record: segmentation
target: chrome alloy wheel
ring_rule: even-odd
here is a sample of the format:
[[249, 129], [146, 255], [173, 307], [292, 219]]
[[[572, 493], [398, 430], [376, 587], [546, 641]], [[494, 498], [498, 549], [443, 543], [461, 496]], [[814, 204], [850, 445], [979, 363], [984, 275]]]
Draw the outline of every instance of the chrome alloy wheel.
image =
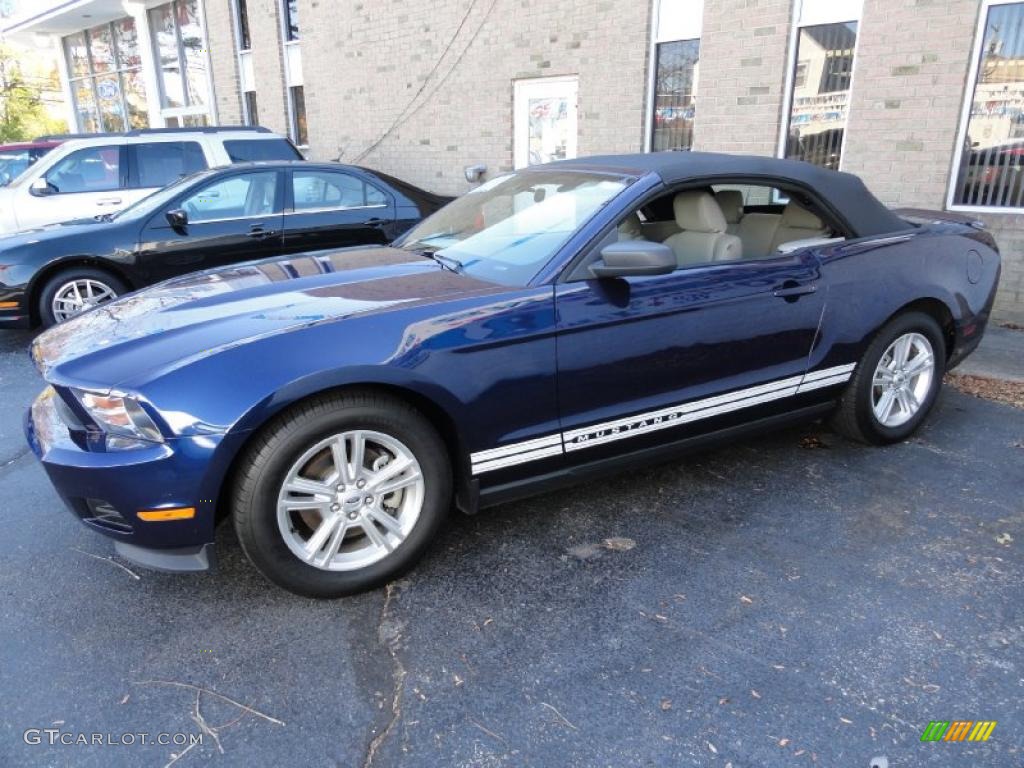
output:
[[364, 568], [385, 558], [404, 541], [417, 523], [424, 502], [425, 488], [422, 471], [413, 453], [399, 440], [377, 431], [347, 431], [321, 441], [305, 452], [289, 469], [278, 495], [277, 518], [280, 533], [291, 552], [303, 561], [319, 569], [331, 571], [346, 571]]
[[57, 323], [61, 323], [82, 312], [101, 303], [108, 302], [118, 297], [115, 291], [109, 286], [99, 281], [88, 278], [77, 278], [69, 281], [59, 287], [54, 295], [51, 306], [54, 318]]
[[912, 332], [900, 336], [891, 343], [882, 356], [875, 370], [872, 381], [872, 406], [874, 414], [879, 423], [886, 427], [893, 428], [905, 424], [919, 411], [931, 388], [935, 372], [935, 360], [933, 348], [928, 339], [920, 333]]

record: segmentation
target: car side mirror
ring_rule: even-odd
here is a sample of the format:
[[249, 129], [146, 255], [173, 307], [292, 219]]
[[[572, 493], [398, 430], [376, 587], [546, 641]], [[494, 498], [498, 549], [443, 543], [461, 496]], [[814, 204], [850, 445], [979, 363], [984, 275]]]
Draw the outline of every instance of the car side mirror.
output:
[[173, 209], [166, 212], [165, 216], [171, 227], [177, 230], [182, 230], [186, 228], [188, 224], [188, 217], [186, 212], [181, 209]]
[[56, 193], [56, 188], [51, 185], [44, 177], [39, 177], [30, 184], [29, 190], [32, 195], [37, 196], [48, 196]]
[[674, 251], [666, 245], [644, 240], [628, 240], [614, 243], [604, 247], [601, 252], [601, 259], [590, 266], [591, 273], [598, 278], [660, 275], [672, 273], [678, 266]]

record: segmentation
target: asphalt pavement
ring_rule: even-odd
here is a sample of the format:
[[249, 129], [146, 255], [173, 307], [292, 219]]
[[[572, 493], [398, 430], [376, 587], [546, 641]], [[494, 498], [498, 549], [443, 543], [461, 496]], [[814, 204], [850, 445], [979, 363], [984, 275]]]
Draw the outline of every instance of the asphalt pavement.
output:
[[[204, 742], [179, 757], [174, 766], [816, 766], [868, 767], [873, 757], [886, 757], [889, 766], [1021, 766], [1024, 677], [1024, 411], [945, 390], [931, 419], [911, 442], [882, 449], [850, 444], [818, 424], [749, 440], [719, 450], [491, 510], [473, 518], [455, 516], [427, 558], [411, 575], [387, 589], [329, 603], [298, 598], [268, 585], [245, 561], [229, 525], [220, 527], [218, 570], [190, 577], [119, 568], [108, 541], [78, 525], [62, 507], [21, 435], [21, 414], [41, 385], [25, 353], [31, 334], [0, 331], [0, 543], [0, 766], [165, 766], [185, 748], [158, 744], [54, 745], [25, 743], [27, 728], [127, 741], [126, 734], [205, 733]], [[919, 736], [931, 720], [996, 720], [997, 725], [986, 743], [922, 743]]]

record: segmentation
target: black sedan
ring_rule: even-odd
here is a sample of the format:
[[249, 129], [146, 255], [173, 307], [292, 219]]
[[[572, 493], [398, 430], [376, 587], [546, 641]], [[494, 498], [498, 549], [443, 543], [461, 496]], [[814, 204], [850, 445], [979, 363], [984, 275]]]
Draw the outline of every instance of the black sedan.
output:
[[0, 238], [0, 327], [50, 326], [129, 291], [184, 273], [254, 259], [357, 245], [388, 243], [450, 200], [375, 171], [333, 163], [291, 162], [250, 163], [206, 170], [176, 182], [117, 214], [63, 223]]

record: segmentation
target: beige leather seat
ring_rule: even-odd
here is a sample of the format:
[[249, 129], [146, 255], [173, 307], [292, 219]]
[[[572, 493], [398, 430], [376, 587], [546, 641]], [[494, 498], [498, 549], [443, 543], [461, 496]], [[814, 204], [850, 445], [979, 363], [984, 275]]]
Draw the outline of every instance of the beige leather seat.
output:
[[818, 216], [791, 201], [785, 207], [777, 228], [772, 239], [770, 253], [774, 253], [781, 244], [799, 240], [824, 237], [829, 234], [829, 230]]
[[635, 240], [641, 240], [645, 239], [641, 220], [635, 211], [627, 216], [618, 227], [618, 241]]
[[692, 190], [677, 193], [673, 201], [675, 222], [682, 231], [667, 238], [663, 243], [674, 250], [679, 267], [715, 261], [739, 259], [743, 253], [742, 244], [739, 238], [726, 233], [727, 222], [719, 205], [708, 191]]
[[775, 214], [754, 212], [745, 214], [742, 219], [737, 229], [737, 234], [743, 244], [743, 250], [748, 258], [759, 258], [767, 256], [773, 253], [772, 243], [780, 223], [781, 215]]
[[740, 222], [744, 214], [744, 202], [743, 193], [739, 190], [724, 190], [715, 193], [715, 198], [723, 212], [727, 225], [727, 233], [733, 235], [737, 235], [738, 233]]

